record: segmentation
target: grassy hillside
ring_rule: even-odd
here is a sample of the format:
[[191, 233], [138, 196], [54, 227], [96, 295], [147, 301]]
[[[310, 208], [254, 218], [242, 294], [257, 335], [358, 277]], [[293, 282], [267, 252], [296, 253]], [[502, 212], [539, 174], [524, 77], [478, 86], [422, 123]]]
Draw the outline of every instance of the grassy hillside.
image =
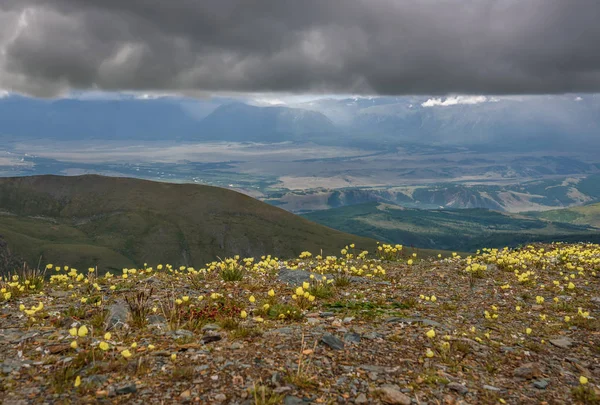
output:
[[584, 226], [550, 222], [534, 218], [482, 209], [442, 210], [420, 210], [379, 203], [368, 203], [309, 213], [303, 217], [339, 230], [383, 241], [427, 248], [473, 251], [482, 247], [494, 247], [513, 246], [536, 241], [600, 241], [600, 229]]
[[597, 203], [584, 206], [540, 212], [533, 212], [526, 214], [529, 216], [557, 222], [581, 225], [587, 225], [600, 228], [600, 203]]
[[12, 252], [36, 265], [42, 255], [44, 262], [64, 263], [81, 268], [97, 265], [105, 269], [126, 267], [146, 263], [165, 263], [200, 266], [217, 258], [238, 254], [244, 257], [263, 255], [267, 252], [283, 257], [294, 256], [305, 250], [336, 254], [342, 246], [352, 242], [367, 249], [374, 247], [375, 241], [331, 229], [236, 192], [214, 187], [194, 185], [160, 183], [133, 179], [96, 176], [63, 177], [57, 176], [34, 176], [35, 177], [0, 178], [0, 242], [4, 240]]

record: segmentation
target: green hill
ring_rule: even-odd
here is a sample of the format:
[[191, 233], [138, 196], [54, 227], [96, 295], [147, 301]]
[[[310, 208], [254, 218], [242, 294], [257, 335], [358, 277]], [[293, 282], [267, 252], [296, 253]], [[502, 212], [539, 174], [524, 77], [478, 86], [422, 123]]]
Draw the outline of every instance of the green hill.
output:
[[397, 243], [425, 248], [471, 251], [484, 247], [516, 246], [525, 243], [555, 241], [600, 241], [600, 229], [587, 226], [552, 222], [520, 215], [503, 213], [484, 209], [456, 209], [422, 210], [375, 202], [315, 212], [303, 215], [305, 218], [339, 230], [392, 243]]
[[557, 222], [579, 225], [587, 225], [600, 228], [600, 203], [590, 204], [590, 205], [561, 209], [538, 212], [527, 213], [527, 215], [536, 218]]
[[0, 251], [0, 263], [8, 251], [36, 266], [41, 255], [43, 262], [63, 263], [82, 268], [97, 265], [105, 269], [128, 267], [145, 263], [201, 266], [217, 258], [238, 254], [244, 257], [259, 256], [267, 252], [283, 257], [295, 256], [305, 250], [335, 254], [346, 244], [354, 242], [360, 247], [374, 249], [375, 241], [331, 229], [236, 192], [220, 188], [198, 185], [161, 183], [135, 179], [94, 176], [63, 177], [59, 176], [36, 176], [32, 177], [0, 178]]

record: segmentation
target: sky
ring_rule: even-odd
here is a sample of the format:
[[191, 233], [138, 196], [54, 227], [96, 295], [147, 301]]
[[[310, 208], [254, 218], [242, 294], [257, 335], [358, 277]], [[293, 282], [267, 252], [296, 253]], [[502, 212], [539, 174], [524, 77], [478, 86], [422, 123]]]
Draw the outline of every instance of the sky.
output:
[[[0, 95], [12, 92], [38, 97], [56, 97], [76, 91], [93, 92], [138, 92], [142, 94], [179, 94], [201, 97], [217, 94], [269, 94], [264, 103], [277, 103], [277, 93], [285, 96], [358, 94], [367, 95], [433, 95], [431, 103], [466, 103], [492, 99], [490, 95], [590, 93], [600, 91], [600, 1], [592, 0], [192, 0], [0, 0]], [[443, 97], [450, 94], [461, 94], [463, 98]]]

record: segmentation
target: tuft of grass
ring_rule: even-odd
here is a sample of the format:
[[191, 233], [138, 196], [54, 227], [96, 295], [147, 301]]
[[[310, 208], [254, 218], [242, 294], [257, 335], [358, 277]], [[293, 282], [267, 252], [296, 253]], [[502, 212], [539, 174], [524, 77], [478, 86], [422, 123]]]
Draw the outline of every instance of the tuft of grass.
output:
[[286, 320], [292, 320], [296, 321], [303, 318], [302, 312], [298, 310], [298, 308], [289, 304], [281, 303], [275, 303], [266, 310], [260, 309], [254, 312], [258, 315], [267, 317], [271, 319]]
[[343, 288], [348, 286], [351, 282], [350, 278], [347, 274], [343, 273], [338, 273], [334, 278], [334, 285], [338, 288]]
[[68, 366], [59, 368], [50, 374], [50, 384], [52, 388], [56, 393], [61, 394], [73, 387], [73, 384], [78, 373], [78, 369], [70, 365]]
[[234, 339], [245, 339], [253, 337], [261, 336], [264, 332], [262, 330], [256, 327], [251, 327], [239, 326], [235, 329], [229, 333], [229, 338]]
[[330, 298], [333, 294], [333, 289], [330, 284], [323, 282], [317, 282], [312, 284], [308, 291], [309, 293], [317, 298], [322, 299]]
[[234, 330], [238, 328], [239, 326], [239, 322], [234, 318], [223, 318], [219, 323], [219, 324], [223, 329], [228, 330]]
[[76, 319], [82, 319], [86, 318], [87, 314], [87, 312], [84, 306], [78, 306], [71, 306], [64, 311], [63, 310], [63, 315], [66, 317], [70, 317]]
[[577, 402], [588, 405], [595, 405], [600, 404], [600, 397], [596, 393], [593, 388], [587, 385], [580, 385], [577, 387], [572, 389], [571, 392], [573, 397]]
[[317, 344], [316, 340], [312, 349], [307, 348], [305, 337], [303, 333], [301, 344], [301, 348], [298, 357], [296, 372], [289, 372], [285, 379], [288, 382], [300, 388], [309, 388], [315, 386], [317, 377], [315, 373], [313, 373], [313, 366], [312, 362]]
[[197, 290], [200, 290], [204, 288], [204, 284], [206, 283], [206, 276], [204, 272], [194, 272], [192, 273], [188, 273], [187, 276], [187, 280], [189, 285], [193, 288]]
[[108, 316], [108, 311], [104, 309], [100, 309], [99, 311], [95, 311], [95, 313], [91, 316], [89, 320], [89, 324], [96, 330], [101, 330], [105, 327], [105, 322]]
[[600, 331], [600, 320], [598, 319], [590, 318], [586, 318], [578, 316], [576, 316], [572, 318], [572, 325], [576, 326], [579, 328], [585, 329], [591, 331]]
[[173, 370], [172, 375], [172, 379], [176, 381], [183, 381], [192, 380], [196, 374], [193, 366], [183, 366], [179, 367], [175, 367]]
[[150, 313], [150, 303], [149, 301], [153, 293], [153, 287], [149, 290], [143, 289], [134, 295], [125, 296], [125, 300], [128, 306], [129, 307], [132, 325], [141, 328], [145, 327], [147, 323], [147, 318]]
[[224, 282], [233, 282], [240, 281], [243, 279], [245, 272], [242, 266], [231, 266], [226, 268], [221, 271], [221, 276]]
[[278, 394], [268, 387], [261, 385], [258, 386], [254, 385], [250, 392], [252, 396], [254, 405], [274, 405], [281, 404], [283, 400], [284, 396], [282, 394]]

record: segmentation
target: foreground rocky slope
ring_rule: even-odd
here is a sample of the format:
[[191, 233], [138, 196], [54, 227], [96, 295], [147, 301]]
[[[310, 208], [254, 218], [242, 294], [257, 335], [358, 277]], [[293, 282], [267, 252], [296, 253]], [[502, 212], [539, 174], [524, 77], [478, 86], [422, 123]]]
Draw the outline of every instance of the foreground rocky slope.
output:
[[44, 283], [36, 272], [23, 272], [2, 283], [0, 298], [0, 397], [7, 403], [170, 403], [293, 404], [316, 403], [456, 404], [599, 403], [600, 359], [600, 245], [532, 245], [519, 250], [486, 250], [466, 259], [455, 255], [434, 260], [402, 255], [401, 247], [381, 246], [375, 256], [348, 247], [337, 257], [324, 258], [303, 253], [300, 258], [284, 262], [267, 256], [260, 261], [233, 259], [211, 263], [203, 269], [174, 268], [167, 265], [124, 270], [118, 274], [96, 277], [97, 268], [82, 272], [53, 264], [46, 268], [51, 280]]

